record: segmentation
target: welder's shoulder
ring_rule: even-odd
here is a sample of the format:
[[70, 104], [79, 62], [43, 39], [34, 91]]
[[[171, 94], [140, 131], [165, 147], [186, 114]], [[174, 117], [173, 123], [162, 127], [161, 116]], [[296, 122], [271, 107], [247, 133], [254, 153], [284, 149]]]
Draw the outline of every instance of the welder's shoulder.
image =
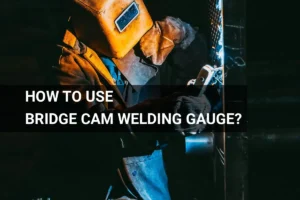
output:
[[95, 82], [95, 80], [98, 80], [98, 76], [89, 62], [82, 56], [80, 52], [67, 46], [61, 45], [57, 45], [58, 51], [60, 51], [56, 59], [56, 64], [52, 66], [52, 70], [53, 72], [60, 84], [66, 85], [87, 84], [91, 84]]

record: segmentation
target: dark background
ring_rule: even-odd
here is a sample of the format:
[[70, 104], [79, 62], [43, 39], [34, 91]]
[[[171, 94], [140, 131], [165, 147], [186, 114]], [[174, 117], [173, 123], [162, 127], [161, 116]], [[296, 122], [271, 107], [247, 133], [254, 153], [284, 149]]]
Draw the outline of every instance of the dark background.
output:
[[[249, 164], [248, 168], [249, 192], [249, 199], [257, 200], [274, 199], [297, 199], [300, 195], [300, 163], [298, 162], [300, 150], [299, 140], [300, 136], [299, 117], [299, 89], [298, 68], [300, 68], [298, 18], [299, 9], [293, 1], [249, 0], [247, 4], [247, 19], [246, 23], [247, 31], [247, 74], [248, 96], [248, 142]], [[1, 64], [0, 79], [0, 84], [42, 84], [44, 79], [40, 72], [40, 67], [44, 61], [43, 56], [51, 52], [51, 47], [56, 40], [67, 16], [62, 3], [58, 1], [41, 1], [35, 0], [29, 1], [17, 0], [9, 2], [1, 2], [1, 21], [0, 60]], [[23, 181], [34, 164], [33, 160], [41, 154], [37, 149], [42, 149], [41, 136], [24, 133], [0, 133], [0, 164], [1, 182], [0, 188], [1, 196], [12, 194], [23, 186]], [[155, 10], [155, 19], [167, 14], [180, 16], [184, 20], [200, 26], [205, 32], [205, 22], [196, 20], [206, 13], [204, 7], [198, 5], [198, 1], [188, 0], [184, 1], [165, 1], [153, 0], [149, 10]]]
[[249, 143], [249, 197], [254, 200], [271, 199], [298, 199], [300, 195], [299, 171], [300, 165], [298, 161], [300, 144], [299, 141], [300, 133], [298, 118], [299, 120], [299, 82], [298, 76], [300, 64], [299, 48], [299, 29], [297, 28], [299, 11], [294, 1], [262, 1], [252, 0], [247, 2], [247, 74], [249, 126], [248, 133], [253, 135]]

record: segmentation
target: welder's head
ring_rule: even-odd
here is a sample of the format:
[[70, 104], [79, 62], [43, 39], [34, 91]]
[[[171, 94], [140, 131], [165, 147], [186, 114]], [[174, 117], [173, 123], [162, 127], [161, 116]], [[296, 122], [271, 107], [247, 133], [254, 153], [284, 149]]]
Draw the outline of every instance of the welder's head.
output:
[[72, 20], [71, 20], [76, 36], [82, 41], [100, 54], [115, 58], [122, 58], [138, 43], [143, 35], [153, 26], [153, 22], [144, 4], [143, 0], [73, 0], [75, 3], [72, 12]]

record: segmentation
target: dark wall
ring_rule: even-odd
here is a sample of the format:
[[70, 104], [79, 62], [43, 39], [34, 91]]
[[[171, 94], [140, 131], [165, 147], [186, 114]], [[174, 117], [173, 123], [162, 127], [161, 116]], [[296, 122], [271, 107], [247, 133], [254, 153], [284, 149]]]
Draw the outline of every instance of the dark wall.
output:
[[249, 126], [248, 130], [250, 135], [249, 146], [249, 191], [251, 200], [278, 199], [299, 199], [300, 186], [299, 181], [300, 178], [298, 156], [300, 152], [299, 147], [299, 143], [300, 129], [298, 120], [299, 118], [299, 95], [300, 87], [298, 79], [300, 63], [299, 50], [299, 29], [295, 28], [299, 17], [297, 17], [299, 11], [294, 1], [248, 1], [247, 10], [247, 70]]

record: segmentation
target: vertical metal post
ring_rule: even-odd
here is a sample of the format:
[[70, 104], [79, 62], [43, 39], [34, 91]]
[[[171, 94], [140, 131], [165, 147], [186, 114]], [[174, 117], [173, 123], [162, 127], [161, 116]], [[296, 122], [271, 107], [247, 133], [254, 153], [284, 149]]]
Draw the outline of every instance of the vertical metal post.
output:
[[[211, 50], [210, 57], [210, 63], [212, 66], [221, 67], [223, 68], [223, 72], [222, 76], [223, 82], [223, 86], [224, 86], [225, 82], [225, 69], [224, 65], [225, 61], [224, 56], [224, 20], [223, 13], [224, 9], [223, 4], [223, 0], [209, 0], [208, 6], [209, 12], [210, 34], [210, 46]], [[216, 195], [216, 200], [226, 200], [226, 145], [225, 140], [226, 142], [226, 138], [225, 125], [222, 130], [218, 130], [214, 133], [215, 137], [214, 167], [214, 176]], [[224, 88], [222, 87], [223, 112], [225, 112], [225, 103]]]

